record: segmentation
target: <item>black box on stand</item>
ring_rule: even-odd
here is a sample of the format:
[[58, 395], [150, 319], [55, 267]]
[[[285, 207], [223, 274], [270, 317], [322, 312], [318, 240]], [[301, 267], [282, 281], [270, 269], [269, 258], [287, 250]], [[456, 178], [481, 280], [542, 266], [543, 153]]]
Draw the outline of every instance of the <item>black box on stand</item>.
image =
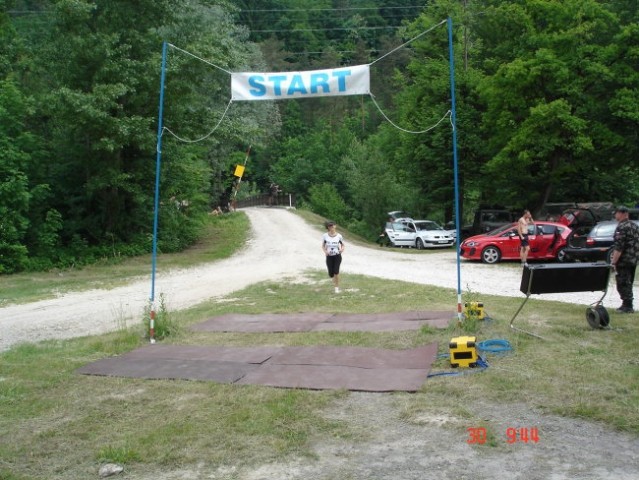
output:
[[547, 264], [525, 265], [522, 276], [520, 289], [525, 295], [534, 294], [595, 291], [606, 291], [608, 285], [610, 270], [610, 265], [603, 263], [577, 263], [575, 264]]

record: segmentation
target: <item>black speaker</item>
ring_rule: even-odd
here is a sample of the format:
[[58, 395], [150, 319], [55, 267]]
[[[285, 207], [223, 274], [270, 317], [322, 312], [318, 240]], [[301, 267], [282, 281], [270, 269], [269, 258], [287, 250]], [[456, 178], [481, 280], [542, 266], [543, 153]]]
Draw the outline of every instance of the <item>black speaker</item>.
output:
[[532, 294], [557, 293], [592, 291], [605, 291], [609, 285], [610, 265], [603, 263], [578, 263], [574, 264], [537, 264], [524, 266], [520, 288], [521, 292], [527, 295]]

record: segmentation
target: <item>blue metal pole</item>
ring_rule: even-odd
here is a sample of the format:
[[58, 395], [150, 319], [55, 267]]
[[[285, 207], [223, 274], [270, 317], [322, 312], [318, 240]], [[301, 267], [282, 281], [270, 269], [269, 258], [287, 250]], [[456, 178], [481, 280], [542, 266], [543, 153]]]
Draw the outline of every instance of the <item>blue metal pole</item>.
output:
[[455, 217], [456, 221], [457, 238], [456, 253], [457, 277], [457, 297], [458, 301], [457, 308], [458, 323], [462, 324], [462, 306], [461, 283], [460, 253], [461, 235], [461, 226], [459, 200], [458, 165], [457, 146], [456, 110], [455, 89], [455, 74], [452, 27], [452, 20], [449, 16], [447, 20], [448, 30], [449, 54], [450, 84], [451, 94], [451, 119], [453, 130], [453, 148], [454, 170]]
[[151, 343], [154, 343], [154, 321], [155, 313], [153, 309], [153, 303], [155, 299], [155, 282], [157, 259], [157, 242], [159, 203], [160, 175], [161, 169], [162, 134], [163, 126], [163, 115], [164, 93], [165, 80], [166, 72], [167, 44], [166, 40], [163, 44], [162, 54], [161, 73], [158, 122], [156, 155], [156, 173], [155, 184], [154, 207], [153, 241], [152, 250], [151, 292], [150, 295], [151, 308], [150, 329], [150, 335]]

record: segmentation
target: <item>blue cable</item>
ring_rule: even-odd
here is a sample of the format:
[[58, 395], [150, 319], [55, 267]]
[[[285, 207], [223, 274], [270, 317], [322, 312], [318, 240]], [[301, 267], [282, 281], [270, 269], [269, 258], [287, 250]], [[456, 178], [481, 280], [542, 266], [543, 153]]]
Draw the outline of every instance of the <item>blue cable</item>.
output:
[[485, 352], [492, 353], [502, 354], [512, 350], [512, 346], [507, 340], [503, 339], [495, 339], [479, 342], [477, 345], [478, 349]]
[[[504, 354], [513, 350], [510, 342], [504, 339], [493, 339], [480, 342], [477, 345], [478, 350], [489, 353], [498, 354]], [[462, 375], [468, 373], [473, 373], [482, 371], [488, 367], [488, 362], [481, 356], [479, 355], [474, 369], [467, 371], [458, 370], [452, 371], [433, 373], [428, 375], [428, 377]], [[443, 353], [439, 353], [436, 358], [448, 358], [449, 354]]]
[[[427, 375], [427, 378], [438, 376], [452, 376], [468, 374], [473, 373], [477, 373], [486, 369], [489, 365], [485, 359], [478, 355], [477, 362], [475, 363], [475, 367], [468, 370], [465, 369], [461, 370], [457, 369], [453, 371], [440, 372]], [[445, 354], [441, 354], [437, 357], [441, 357]], [[445, 356], [448, 357], [448, 355]]]
[[483, 370], [489, 366], [488, 362], [483, 358], [480, 356], [478, 356], [476, 364], [476, 368], [477, 367]]

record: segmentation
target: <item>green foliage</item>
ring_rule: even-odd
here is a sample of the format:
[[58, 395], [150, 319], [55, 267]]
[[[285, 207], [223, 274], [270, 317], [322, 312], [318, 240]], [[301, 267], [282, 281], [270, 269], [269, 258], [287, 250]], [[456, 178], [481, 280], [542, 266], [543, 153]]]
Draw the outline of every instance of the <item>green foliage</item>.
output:
[[[143, 0], [123, 3], [117, 0], [61, 0], [49, 3], [28, 2], [17, 9], [31, 12], [38, 21], [28, 26], [19, 14], [0, 17], [5, 42], [0, 49], [0, 124], [0, 240], [3, 272], [84, 264], [133, 252], [148, 252], [153, 221], [159, 69], [162, 41], [166, 38], [226, 68], [260, 61], [260, 51], [244, 40], [245, 34], [233, 21], [229, 4], [181, 0]], [[228, 115], [230, 121], [220, 126], [213, 141], [185, 142], [168, 135], [164, 138], [160, 201], [159, 247], [164, 251], [177, 251], [193, 244], [201, 230], [201, 219], [221, 198], [230, 184], [227, 153], [246, 149], [245, 141], [258, 145], [279, 125], [274, 107], [263, 102], [259, 105], [238, 105]], [[171, 49], [165, 91], [165, 124], [186, 139], [199, 138], [209, 131], [224, 110], [228, 88], [228, 75], [193, 57]], [[22, 74], [29, 66], [35, 71]]]
[[347, 126], [333, 126], [326, 124], [319, 127], [305, 137], [292, 137], [284, 140], [281, 155], [277, 163], [272, 166], [271, 175], [286, 192], [295, 192], [301, 199], [306, 199], [312, 186], [328, 183], [334, 186], [346, 202], [350, 200], [347, 194], [348, 190], [344, 173], [346, 166], [343, 159], [349, 155], [355, 140], [351, 129]]
[[389, 130], [384, 130], [372, 137], [364, 144], [353, 148], [348, 159], [348, 185], [351, 193], [352, 203], [361, 221], [349, 224], [349, 228], [366, 237], [377, 236], [386, 219], [388, 211], [403, 209], [412, 212], [417, 212], [418, 199], [420, 192], [418, 188], [410, 188], [402, 177], [406, 172], [399, 166], [394, 164], [395, 160], [391, 149], [387, 148], [389, 144]]
[[[586, 121], [571, 114], [571, 109], [565, 100], [558, 100], [551, 103], [543, 103], [530, 109], [530, 115], [522, 122], [521, 126], [499, 153], [485, 165], [483, 172], [498, 184], [513, 184], [517, 186], [501, 196], [502, 202], [509, 205], [540, 205], [539, 193], [548, 190], [547, 200], [551, 190], [560, 188], [563, 181], [571, 175], [578, 175], [579, 171], [575, 159], [582, 157], [584, 153], [593, 150], [591, 138], [586, 135]], [[521, 192], [527, 192], [523, 197]]]
[[168, 309], [166, 303], [166, 298], [164, 294], [159, 294], [158, 305], [154, 310], [154, 305], [146, 305], [144, 313], [144, 321], [145, 331], [148, 339], [150, 336], [150, 327], [151, 315], [154, 314], [154, 339], [161, 340], [178, 335], [181, 330], [179, 323], [175, 319], [173, 314]]
[[309, 190], [309, 196], [308, 203], [312, 210], [322, 216], [332, 219], [338, 223], [344, 223], [349, 216], [349, 211], [348, 207], [333, 184], [324, 183], [319, 185], [313, 185]]
[[37, 231], [37, 251], [39, 255], [48, 258], [54, 258], [56, 246], [59, 244], [60, 238], [60, 232], [63, 227], [62, 215], [56, 210], [52, 209], [47, 211], [44, 222]]
[[142, 460], [141, 455], [129, 445], [121, 446], [115, 446], [109, 445], [101, 448], [98, 452], [95, 459], [100, 462], [120, 464], [121, 466]]
[[24, 266], [28, 257], [28, 252], [24, 240], [30, 224], [29, 216], [31, 196], [29, 177], [27, 173], [30, 156], [29, 152], [33, 147], [33, 138], [25, 128], [30, 105], [13, 81], [0, 81], [0, 273], [9, 273], [21, 270]]
[[[598, 2], [572, 0], [563, 2], [497, 2], [494, 8], [487, 12], [487, 19], [496, 34], [513, 22], [514, 15], [525, 34], [510, 38], [490, 36], [491, 41], [512, 48], [500, 51], [499, 65], [490, 61], [497, 68], [481, 83], [480, 92], [486, 103], [485, 129], [490, 133], [491, 158], [487, 159], [483, 170], [501, 199], [509, 201], [519, 198], [519, 207], [539, 208], [547, 201], [559, 199], [576, 201], [585, 200], [617, 200], [621, 192], [601, 187], [599, 181], [607, 168], [602, 160], [621, 166], [620, 152], [625, 159], [635, 146], [621, 146], [619, 134], [626, 126], [611, 117], [607, 106], [617, 90], [620, 79], [612, 74], [608, 57], [619, 31], [619, 24], [614, 15]], [[582, 181], [572, 181], [577, 175]]]
[[[395, 97], [395, 123], [410, 131], [429, 131], [418, 134], [399, 133], [386, 125], [379, 128], [387, 131], [384, 144], [391, 157], [398, 182], [411, 192], [412, 206], [399, 205], [416, 216], [442, 221], [452, 220], [454, 203], [453, 145], [449, 119], [446, 115], [450, 110], [450, 78], [446, 26], [441, 25], [429, 34], [421, 37], [412, 44], [415, 54], [404, 69], [396, 71], [392, 80], [398, 93]], [[479, 136], [477, 125], [480, 121], [479, 111], [483, 108], [476, 93], [476, 87], [483, 74], [465, 59], [478, 53], [480, 43], [469, 44], [456, 36], [455, 47], [458, 136], [457, 140], [458, 164], [461, 168], [458, 175], [459, 187], [462, 194], [461, 202], [472, 195], [472, 191], [478, 188], [476, 171], [481, 163], [485, 141]], [[436, 2], [410, 26], [410, 34], [417, 35], [439, 23], [448, 13], [452, 13], [456, 21], [465, 14], [457, 2]]]
[[0, 274], [17, 272], [23, 270], [27, 264], [28, 258], [28, 252], [25, 246], [18, 244], [5, 241], [0, 241]]

